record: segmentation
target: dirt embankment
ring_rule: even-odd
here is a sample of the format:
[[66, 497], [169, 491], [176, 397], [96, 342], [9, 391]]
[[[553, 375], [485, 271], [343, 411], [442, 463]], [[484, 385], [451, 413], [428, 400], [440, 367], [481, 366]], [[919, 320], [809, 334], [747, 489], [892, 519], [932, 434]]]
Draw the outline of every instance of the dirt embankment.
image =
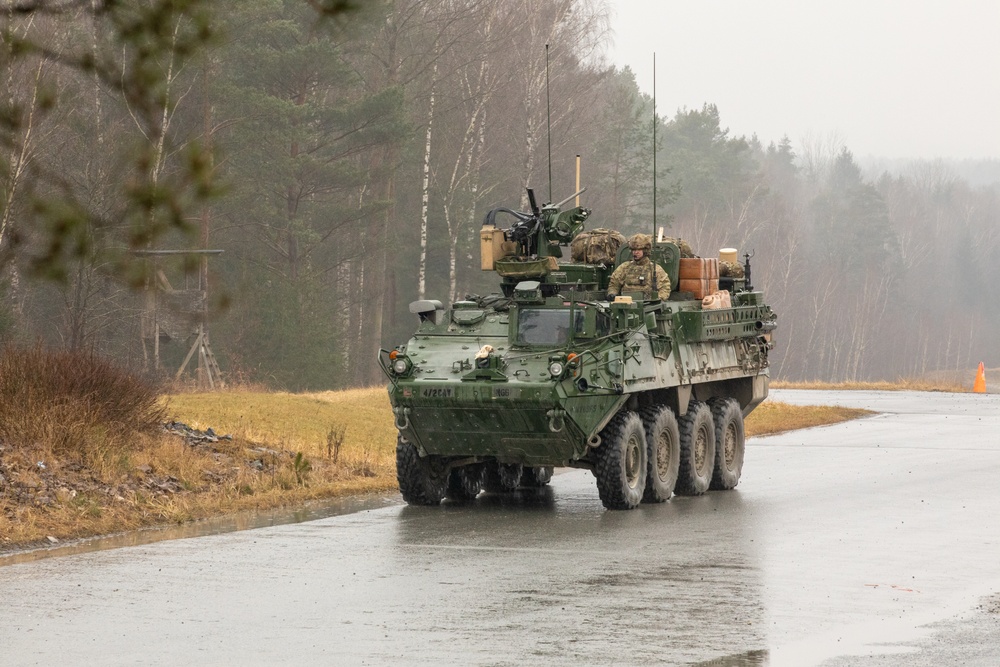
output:
[[103, 438], [104, 428], [88, 438], [58, 438], [59, 447], [38, 437], [19, 439], [33, 445], [0, 443], [0, 552], [53, 543], [67, 539], [122, 532], [143, 527], [172, 524], [242, 511], [294, 506], [309, 500], [395, 488], [394, 431], [384, 388], [312, 395], [239, 392], [176, 395], [156, 398], [164, 414], [187, 423], [169, 422], [129, 437]]

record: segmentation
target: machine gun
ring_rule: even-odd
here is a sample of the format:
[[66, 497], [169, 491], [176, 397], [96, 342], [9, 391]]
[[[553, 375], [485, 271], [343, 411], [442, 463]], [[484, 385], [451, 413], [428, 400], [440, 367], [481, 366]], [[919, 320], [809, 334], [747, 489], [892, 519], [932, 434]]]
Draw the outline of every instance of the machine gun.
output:
[[[577, 207], [563, 211], [559, 210], [563, 205], [584, 192], [584, 188], [555, 204], [548, 203], [539, 208], [532, 188], [526, 188], [531, 212], [522, 212], [500, 207], [489, 211], [484, 218], [483, 229], [496, 229], [503, 232], [503, 241], [516, 243], [515, 256], [524, 258], [531, 257], [563, 257], [561, 245], [569, 244], [583, 229], [584, 223], [591, 213], [589, 208]], [[512, 216], [517, 220], [507, 229], [499, 230], [495, 220], [501, 212]]]

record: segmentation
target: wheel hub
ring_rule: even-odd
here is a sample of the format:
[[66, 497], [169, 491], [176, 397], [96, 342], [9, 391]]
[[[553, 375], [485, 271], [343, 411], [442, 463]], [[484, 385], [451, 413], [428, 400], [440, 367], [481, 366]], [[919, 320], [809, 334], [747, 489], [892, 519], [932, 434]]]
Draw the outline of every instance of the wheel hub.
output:
[[656, 450], [657, 454], [657, 471], [658, 477], [662, 480], [667, 479], [670, 469], [670, 440], [666, 433], [661, 433], [658, 438]]
[[737, 444], [737, 437], [735, 425], [730, 423], [727, 428], [725, 433], [724, 454], [727, 467], [731, 467], [736, 457]]
[[625, 454], [625, 472], [626, 482], [630, 488], [636, 488], [641, 473], [640, 468], [641, 458], [640, 443], [638, 437], [633, 436], [629, 438]]
[[704, 426], [703, 428], [698, 429], [697, 436], [695, 440], [694, 453], [695, 466], [699, 473], [704, 473], [707, 460], [707, 449], [708, 435], [707, 430]]

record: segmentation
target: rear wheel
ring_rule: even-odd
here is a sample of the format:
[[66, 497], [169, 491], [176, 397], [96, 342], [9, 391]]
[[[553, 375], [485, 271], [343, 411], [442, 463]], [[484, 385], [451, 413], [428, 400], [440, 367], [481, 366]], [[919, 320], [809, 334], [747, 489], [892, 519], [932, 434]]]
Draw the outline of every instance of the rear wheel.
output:
[[402, 496], [407, 503], [417, 505], [438, 505], [444, 496], [448, 480], [448, 475], [445, 462], [439, 457], [435, 456], [420, 457], [415, 445], [407, 441], [403, 436], [398, 435], [396, 455], [397, 463], [397, 479]]
[[697, 401], [690, 401], [687, 413], [679, 419], [680, 449], [679, 475], [675, 491], [679, 495], [700, 495], [709, 489], [713, 474], [715, 461], [715, 430], [712, 413], [707, 404]]
[[485, 467], [481, 464], [472, 464], [453, 469], [449, 474], [447, 488], [445, 494], [448, 498], [457, 501], [469, 501], [475, 498], [482, 490]]
[[520, 483], [522, 487], [537, 488], [546, 486], [552, 478], [554, 470], [553, 466], [539, 466], [537, 467], [527, 467], [523, 468], [522, 475]]
[[483, 485], [486, 491], [493, 493], [509, 493], [515, 491], [521, 483], [522, 473], [522, 466], [519, 464], [506, 464], [493, 461], [486, 465], [485, 477]]
[[641, 502], [646, 485], [647, 459], [647, 446], [642, 420], [635, 412], [627, 411], [617, 414], [600, 434], [602, 443], [594, 452], [594, 471], [601, 500], [607, 509], [634, 509]]
[[663, 502], [669, 499], [673, 492], [678, 478], [680, 455], [680, 438], [677, 420], [672, 410], [664, 405], [646, 407], [641, 413], [647, 444], [647, 476], [643, 502], [656, 503]]
[[716, 445], [714, 472], [710, 489], [727, 490], [735, 488], [739, 482], [745, 455], [745, 431], [741, 408], [738, 401], [732, 398], [714, 399], [709, 403], [713, 417]]

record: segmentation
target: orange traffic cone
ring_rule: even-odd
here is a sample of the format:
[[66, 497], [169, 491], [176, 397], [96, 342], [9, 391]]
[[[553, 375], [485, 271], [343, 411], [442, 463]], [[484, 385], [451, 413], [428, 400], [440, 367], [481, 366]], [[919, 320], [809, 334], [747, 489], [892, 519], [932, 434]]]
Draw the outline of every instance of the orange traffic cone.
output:
[[974, 383], [973, 392], [978, 393], [986, 393], [986, 385], [984, 367], [983, 362], [980, 362], [978, 368], [977, 374]]

